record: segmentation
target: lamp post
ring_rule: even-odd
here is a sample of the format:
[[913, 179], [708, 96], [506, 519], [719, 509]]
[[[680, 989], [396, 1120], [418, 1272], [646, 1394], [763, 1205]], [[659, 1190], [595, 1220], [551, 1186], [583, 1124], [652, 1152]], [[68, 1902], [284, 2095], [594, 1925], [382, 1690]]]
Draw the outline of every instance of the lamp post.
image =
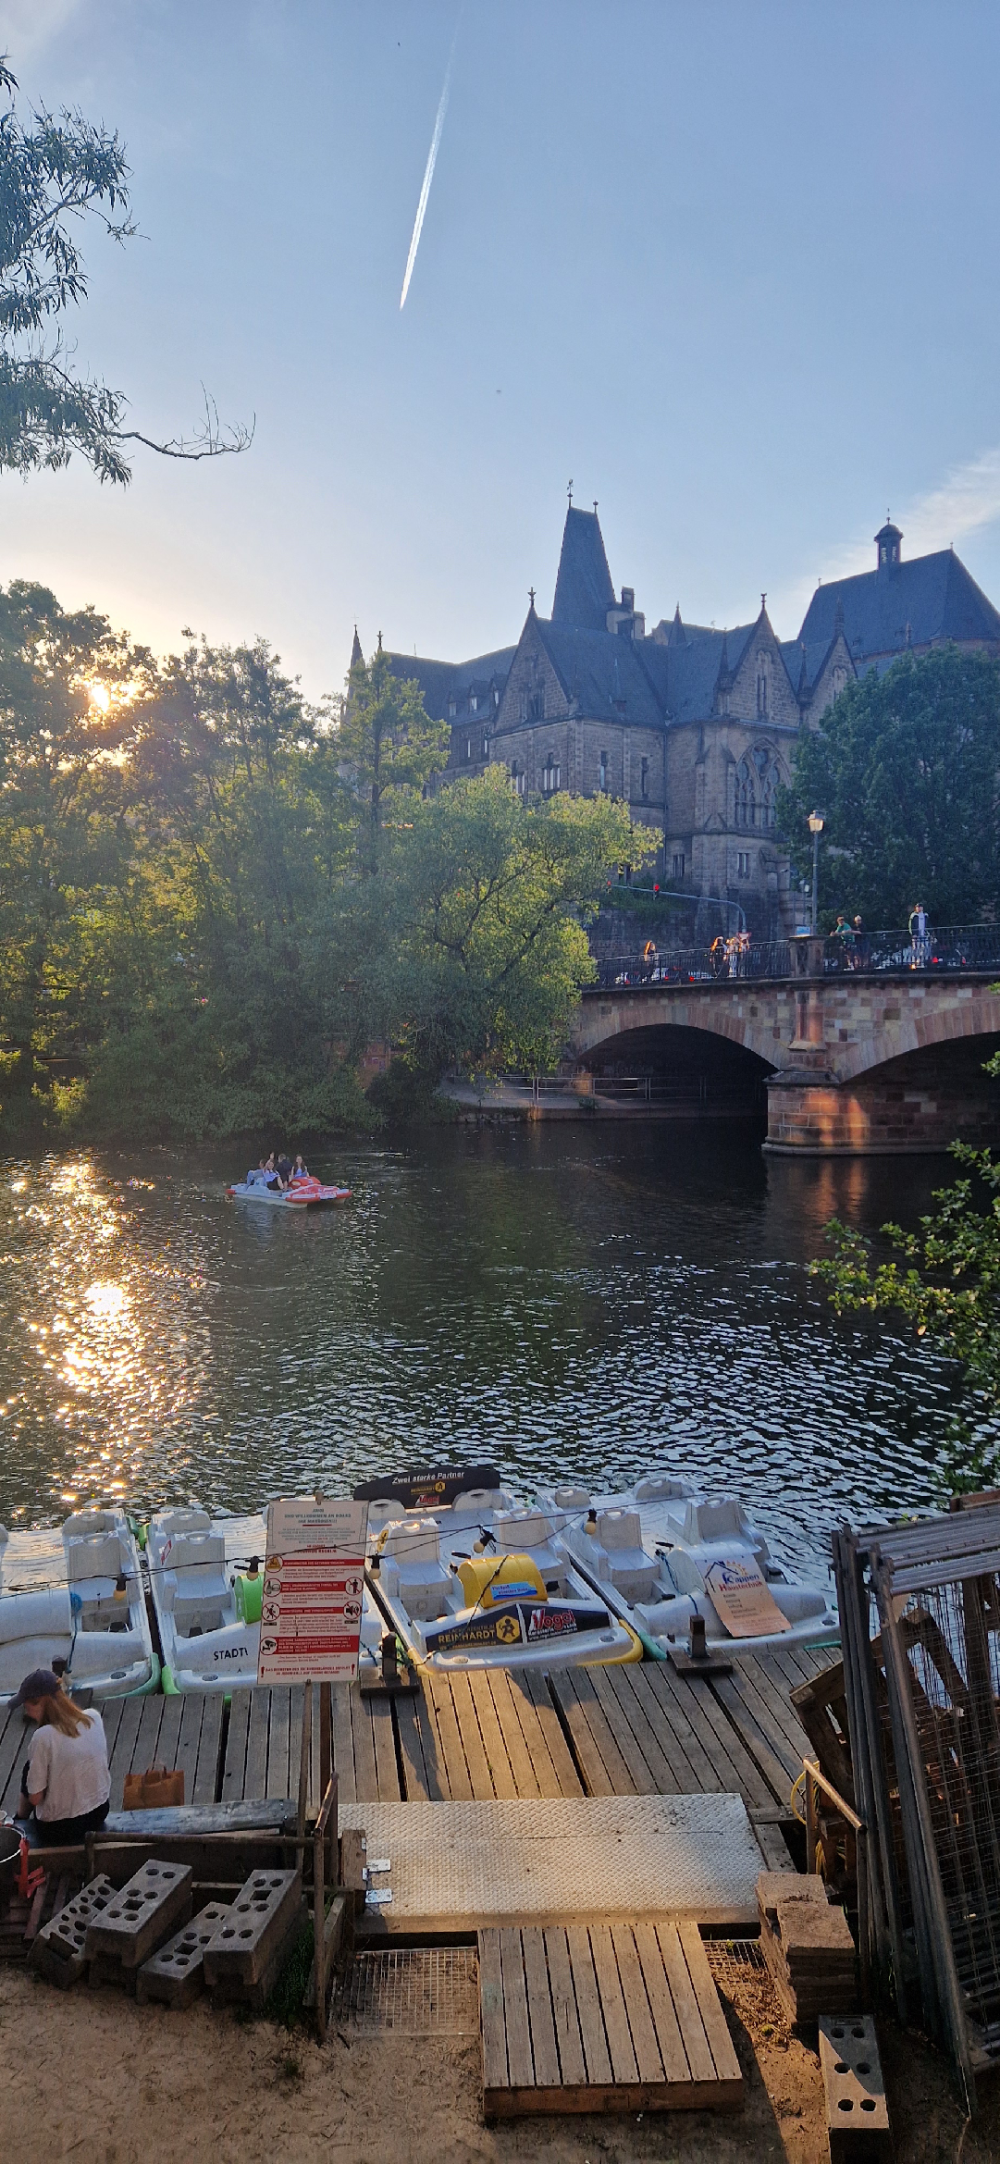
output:
[[808, 816], [808, 826], [813, 838], [813, 859], [811, 909], [811, 929], [814, 937], [817, 931], [818, 877], [818, 858], [819, 838], [825, 826], [825, 815], [814, 809]]

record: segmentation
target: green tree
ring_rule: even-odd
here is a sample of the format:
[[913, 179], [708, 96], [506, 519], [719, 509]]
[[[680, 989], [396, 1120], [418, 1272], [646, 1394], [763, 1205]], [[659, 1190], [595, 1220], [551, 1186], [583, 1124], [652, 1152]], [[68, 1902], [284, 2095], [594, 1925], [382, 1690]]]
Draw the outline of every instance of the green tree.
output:
[[65, 108], [57, 117], [42, 109], [22, 123], [15, 101], [16, 80], [0, 56], [0, 90], [11, 102], [0, 120], [0, 467], [20, 472], [65, 466], [74, 450], [82, 454], [102, 481], [126, 484], [130, 477], [126, 446], [138, 442], [166, 456], [193, 459], [246, 449], [253, 429], [220, 430], [214, 405], [207, 399], [205, 423], [189, 437], [161, 443], [125, 425], [127, 402], [122, 394], [74, 372], [57, 322], [67, 309], [87, 298], [87, 275], [76, 237], [81, 220], [96, 219], [110, 238], [122, 244], [137, 232], [130, 214], [126, 152], [118, 135]]
[[810, 1264], [811, 1273], [825, 1284], [836, 1312], [896, 1313], [962, 1370], [967, 1400], [953, 1415], [950, 1444], [940, 1473], [949, 1490], [973, 1490], [1000, 1483], [1000, 1161], [990, 1151], [955, 1142], [951, 1152], [966, 1169], [964, 1177], [935, 1193], [935, 1211], [921, 1218], [918, 1232], [906, 1232], [894, 1223], [883, 1224], [880, 1234], [896, 1248], [902, 1260], [876, 1258], [871, 1241], [835, 1219], [825, 1229], [834, 1254]]
[[916, 659], [904, 656], [881, 677], [873, 671], [847, 686], [824, 717], [820, 732], [800, 734], [792, 787], [782, 792], [777, 813], [804, 876], [812, 870], [806, 816], [817, 805], [828, 822], [821, 851], [821, 899], [834, 909], [861, 912], [869, 926], [903, 926], [916, 900], [923, 901], [937, 925], [970, 922], [995, 905], [1000, 891], [1000, 664], [982, 652], [964, 652], [951, 645]]
[[632, 828], [626, 807], [607, 799], [585, 800], [563, 795], [528, 804], [512, 790], [506, 770], [496, 765], [476, 780], [455, 783], [414, 807], [412, 825], [395, 832], [384, 872], [393, 942], [383, 964], [388, 1006], [399, 1014], [407, 1061], [413, 1071], [437, 1080], [443, 1070], [526, 1066], [538, 1072], [552, 1066], [563, 1044], [580, 988], [595, 976], [583, 921], [596, 911], [610, 870], [644, 858], [643, 837]]
[[406, 820], [434, 774], [445, 766], [450, 740], [449, 725], [428, 717], [418, 682], [396, 676], [379, 638], [378, 650], [368, 663], [361, 661], [353, 667], [335, 738], [341, 771], [357, 810], [359, 863], [366, 874], [376, 873], [380, 865], [383, 831], [389, 821]]

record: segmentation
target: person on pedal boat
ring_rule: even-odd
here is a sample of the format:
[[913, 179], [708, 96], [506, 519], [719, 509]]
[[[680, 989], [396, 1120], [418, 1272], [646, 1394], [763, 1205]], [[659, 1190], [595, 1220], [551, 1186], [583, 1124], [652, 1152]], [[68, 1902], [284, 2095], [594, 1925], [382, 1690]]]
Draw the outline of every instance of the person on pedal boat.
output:
[[302, 1179], [308, 1179], [310, 1175], [302, 1154], [296, 1154], [291, 1175], [292, 1182]]
[[108, 1815], [111, 1784], [103, 1719], [97, 1709], [85, 1710], [73, 1702], [52, 1670], [37, 1670], [24, 1677], [11, 1708], [21, 1707], [36, 1729], [22, 1775], [22, 1789], [17, 1812], [19, 1819], [31, 1816], [30, 1835], [37, 1845], [76, 1845], [88, 1832], [100, 1829]]
[[292, 1161], [286, 1151], [282, 1151], [277, 1155], [276, 1170], [279, 1181], [283, 1190], [287, 1188], [290, 1182], [293, 1171]]

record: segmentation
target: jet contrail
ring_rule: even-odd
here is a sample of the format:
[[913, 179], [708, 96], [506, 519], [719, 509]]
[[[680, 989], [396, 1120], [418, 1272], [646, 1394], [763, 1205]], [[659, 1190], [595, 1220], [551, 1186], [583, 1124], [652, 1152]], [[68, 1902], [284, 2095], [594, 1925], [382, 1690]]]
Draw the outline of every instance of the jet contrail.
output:
[[448, 103], [458, 25], [457, 21], [435, 122], [432, 139], [422, 184], [404, 276], [400, 302], [400, 312], [405, 303], [419, 244]]

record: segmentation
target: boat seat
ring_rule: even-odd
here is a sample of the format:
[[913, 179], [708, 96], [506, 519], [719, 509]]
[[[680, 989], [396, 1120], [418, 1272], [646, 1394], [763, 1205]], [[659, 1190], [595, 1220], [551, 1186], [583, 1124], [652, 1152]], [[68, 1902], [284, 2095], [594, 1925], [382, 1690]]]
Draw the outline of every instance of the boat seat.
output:
[[113, 1582], [125, 1566], [121, 1545], [117, 1533], [97, 1532], [65, 1539], [67, 1577], [72, 1585], [98, 1578], [110, 1578]]
[[455, 1583], [440, 1561], [440, 1533], [435, 1519], [414, 1520], [389, 1524], [381, 1553], [380, 1579], [387, 1597], [397, 1597], [409, 1615], [418, 1620], [431, 1620], [446, 1613]]
[[493, 1525], [493, 1537], [497, 1553], [505, 1554], [529, 1554], [549, 1590], [565, 1591], [565, 1556], [555, 1544], [556, 1532], [551, 1518], [543, 1510], [516, 1509], [496, 1514]]
[[159, 1567], [167, 1573], [209, 1566], [224, 1570], [226, 1557], [224, 1535], [213, 1531], [191, 1531], [185, 1530], [175, 1535], [159, 1552]]
[[638, 1510], [624, 1507], [608, 1507], [597, 1514], [596, 1533], [583, 1552], [589, 1554], [592, 1544], [598, 1559], [600, 1577], [606, 1577], [622, 1598], [629, 1603], [649, 1599], [655, 1588], [659, 1572], [659, 1564], [643, 1548]]
[[688, 1498], [693, 1492], [691, 1483], [678, 1476], [655, 1474], [647, 1477], [637, 1482], [633, 1491], [637, 1502], [650, 1502], [659, 1500]]

